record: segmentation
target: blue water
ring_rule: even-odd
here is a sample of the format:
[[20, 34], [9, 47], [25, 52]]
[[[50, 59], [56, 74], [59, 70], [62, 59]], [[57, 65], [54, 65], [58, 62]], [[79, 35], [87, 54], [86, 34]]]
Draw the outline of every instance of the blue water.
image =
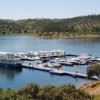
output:
[[[66, 53], [79, 54], [89, 54], [93, 56], [99, 56], [100, 58], [100, 39], [94, 38], [96, 39], [91, 38], [93, 39], [47, 39], [49, 40], [43, 39], [37, 39], [33, 37], [29, 36], [21, 36], [17, 35], [15, 36], [0, 36], [0, 51], [13, 52], [13, 53], [20, 52], [34, 51], [45, 50], [51, 50], [60, 49], [66, 51]], [[24, 69], [20, 70], [12, 70], [8, 69], [0, 68], [0, 88], [17, 88], [17, 89], [22, 87], [29, 83], [36, 83], [40, 85], [49, 84], [57, 85], [70, 84], [74, 84], [75, 86], [79, 86], [88, 81], [88, 80], [85, 79], [75, 78], [68, 76], [63, 76], [51, 75], [47, 72], [43, 72], [35, 70]], [[86, 73], [86, 70], [87, 66], [79, 66], [69, 67], [63, 66], [63, 69], [66, 70], [72, 71], [76, 71], [76, 70], [82, 73]]]

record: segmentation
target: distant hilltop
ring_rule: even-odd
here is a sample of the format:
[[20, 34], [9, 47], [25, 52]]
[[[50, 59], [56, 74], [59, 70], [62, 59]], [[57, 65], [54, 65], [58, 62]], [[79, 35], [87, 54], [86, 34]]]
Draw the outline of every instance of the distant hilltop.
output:
[[59, 37], [63, 38], [66, 37], [64, 38], [71, 37], [76, 37], [80, 36], [78, 37], [93, 36], [100, 36], [100, 15], [90, 15], [86, 16], [81, 16], [72, 18], [64, 19], [33, 19], [17, 20], [5, 20], [1, 19], [0, 22], [0, 34], [9, 34], [13, 33], [12, 34], [16, 33], [23, 34], [21, 33], [28, 34], [32, 34], [33, 36], [48, 37], [53, 38], [51, 37], [57, 38], [55, 37], [59, 38]]

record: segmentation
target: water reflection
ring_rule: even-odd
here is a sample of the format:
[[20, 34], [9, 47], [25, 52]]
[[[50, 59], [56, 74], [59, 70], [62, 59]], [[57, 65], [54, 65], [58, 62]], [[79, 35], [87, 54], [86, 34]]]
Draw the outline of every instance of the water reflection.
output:
[[7, 68], [0, 66], [0, 78], [1, 76], [4, 77], [9, 80], [13, 80], [15, 77], [15, 76], [19, 75], [22, 71], [22, 68]]

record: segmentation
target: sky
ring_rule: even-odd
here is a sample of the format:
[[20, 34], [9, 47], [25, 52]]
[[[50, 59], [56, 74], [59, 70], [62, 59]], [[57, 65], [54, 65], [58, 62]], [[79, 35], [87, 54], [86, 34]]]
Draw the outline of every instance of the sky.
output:
[[79, 16], [81, 16], [95, 14], [100, 14], [100, 0], [0, 0], [0, 18], [3, 19], [19, 19], [36, 18], [69, 18]]

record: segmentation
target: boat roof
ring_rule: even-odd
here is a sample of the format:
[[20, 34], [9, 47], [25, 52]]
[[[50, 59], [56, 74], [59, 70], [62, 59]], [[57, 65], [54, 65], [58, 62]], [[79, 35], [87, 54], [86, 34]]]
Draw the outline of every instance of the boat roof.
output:
[[8, 54], [8, 52], [4, 52], [0, 51], [0, 54]]

